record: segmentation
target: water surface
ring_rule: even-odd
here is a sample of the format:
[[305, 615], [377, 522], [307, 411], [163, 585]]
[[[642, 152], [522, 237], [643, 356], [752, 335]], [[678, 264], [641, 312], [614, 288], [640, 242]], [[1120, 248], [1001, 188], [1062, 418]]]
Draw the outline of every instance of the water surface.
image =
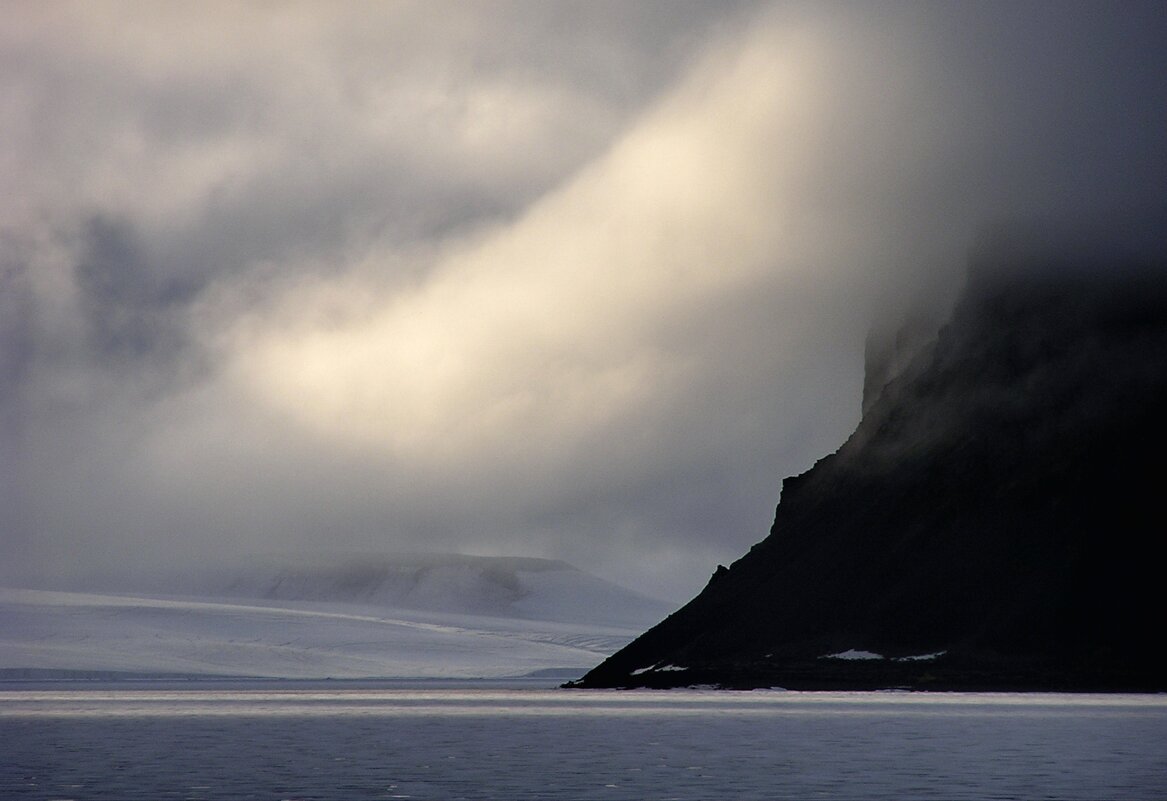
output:
[[790, 799], [825, 798], [1078, 799], [1167, 797], [1167, 697], [1139, 695], [844, 693], [673, 691], [578, 691], [521, 689], [317, 687], [14, 689], [0, 691], [0, 798], [41, 800], [234, 799]]

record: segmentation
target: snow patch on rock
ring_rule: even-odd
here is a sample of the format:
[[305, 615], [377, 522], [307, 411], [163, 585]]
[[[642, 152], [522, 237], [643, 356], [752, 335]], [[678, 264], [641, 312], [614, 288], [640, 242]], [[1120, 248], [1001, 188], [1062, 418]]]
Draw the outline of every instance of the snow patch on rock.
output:
[[887, 658], [880, 654], [865, 650], [849, 649], [845, 651], [832, 654], [823, 655], [818, 658], [822, 659], [861, 660], [882, 660]]

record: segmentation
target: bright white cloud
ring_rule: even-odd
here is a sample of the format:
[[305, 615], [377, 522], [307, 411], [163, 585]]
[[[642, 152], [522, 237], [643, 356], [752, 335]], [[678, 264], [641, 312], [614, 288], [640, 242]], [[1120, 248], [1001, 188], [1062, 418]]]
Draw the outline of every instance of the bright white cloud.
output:
[[[670, 95], [644, 114], [608, 152], [526, 210], [517, 221], [442, 248], [420, 285], [384, 292], [361, 284], [378, 260], [360, 266], [338, 294], [335, 281], [295, 287], [280, 298], [270, 321], [251, 319], [236, 340], [232, 373], [260, 400], [322, 435], [444, 470], [518, 438], [526, 443], [523, 458], [540, 463], [545, 454], [602, 434], [618, 419], [639, 419], [702, 382], [708, 366], [709, 309], [730, 315], [764, 293], [788, 319], [758, 336], [817, 325], [819, 276], [851, 251], [850, 228], [870, 224], [851, 209], [817, 207], [831, 113], [841, 100], [829, 86], [830, 70], [843, 53], [821, 30], [782, 27], [771, 22], [742, 39], [718, 43]], [[845, 164], [848, 181], [866, 180], [863, 164]], [[789, 347], [776, 337], [769, 348]]]

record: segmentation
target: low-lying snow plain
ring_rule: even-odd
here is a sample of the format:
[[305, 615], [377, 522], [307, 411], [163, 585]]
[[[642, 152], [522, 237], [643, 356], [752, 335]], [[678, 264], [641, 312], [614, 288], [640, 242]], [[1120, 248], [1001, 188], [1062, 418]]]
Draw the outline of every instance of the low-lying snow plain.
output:
[[55, 675], [105, 675], [285, 678], [289, 679], [420, 678], [453, 679], [580, 675], [667, 614], [669, 605], [630, 592], [557, 561], [477, 557], [422, 557], [268, 566], [206, 578], [167, 582], [180, 595], [153, 591], [68, 591], [56, 589], [0, 588], [0, 677], [34, 678]]

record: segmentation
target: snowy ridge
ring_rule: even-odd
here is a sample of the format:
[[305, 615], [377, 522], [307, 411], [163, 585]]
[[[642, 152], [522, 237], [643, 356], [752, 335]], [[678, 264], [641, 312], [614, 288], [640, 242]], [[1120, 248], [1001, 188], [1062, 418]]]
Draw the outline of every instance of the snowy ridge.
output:
[[454, 614], [391, 612], [383, 608], [306, 602], [226, 602], [0, 588], [0, 669], [51, 670], [300, 678], [428, 677], [439, 678], [504, 677], [554, 669], [585, 669], [635, 637], [636, 630]]
[[138, 585], [154, 594], [172, 594], [176, 587], [188, 596], [351, 603], [401, 609], [620, 626], [639, 629], [655, 624], [673, 607], [598, 578], [561, 561], [518, 557], [485, 557], [454, 554], [419, 554], [391, 555], [343, 552], [326, 554], [272, 556], [243, 566], [190, 575], [170, 576], [152, 585]]

